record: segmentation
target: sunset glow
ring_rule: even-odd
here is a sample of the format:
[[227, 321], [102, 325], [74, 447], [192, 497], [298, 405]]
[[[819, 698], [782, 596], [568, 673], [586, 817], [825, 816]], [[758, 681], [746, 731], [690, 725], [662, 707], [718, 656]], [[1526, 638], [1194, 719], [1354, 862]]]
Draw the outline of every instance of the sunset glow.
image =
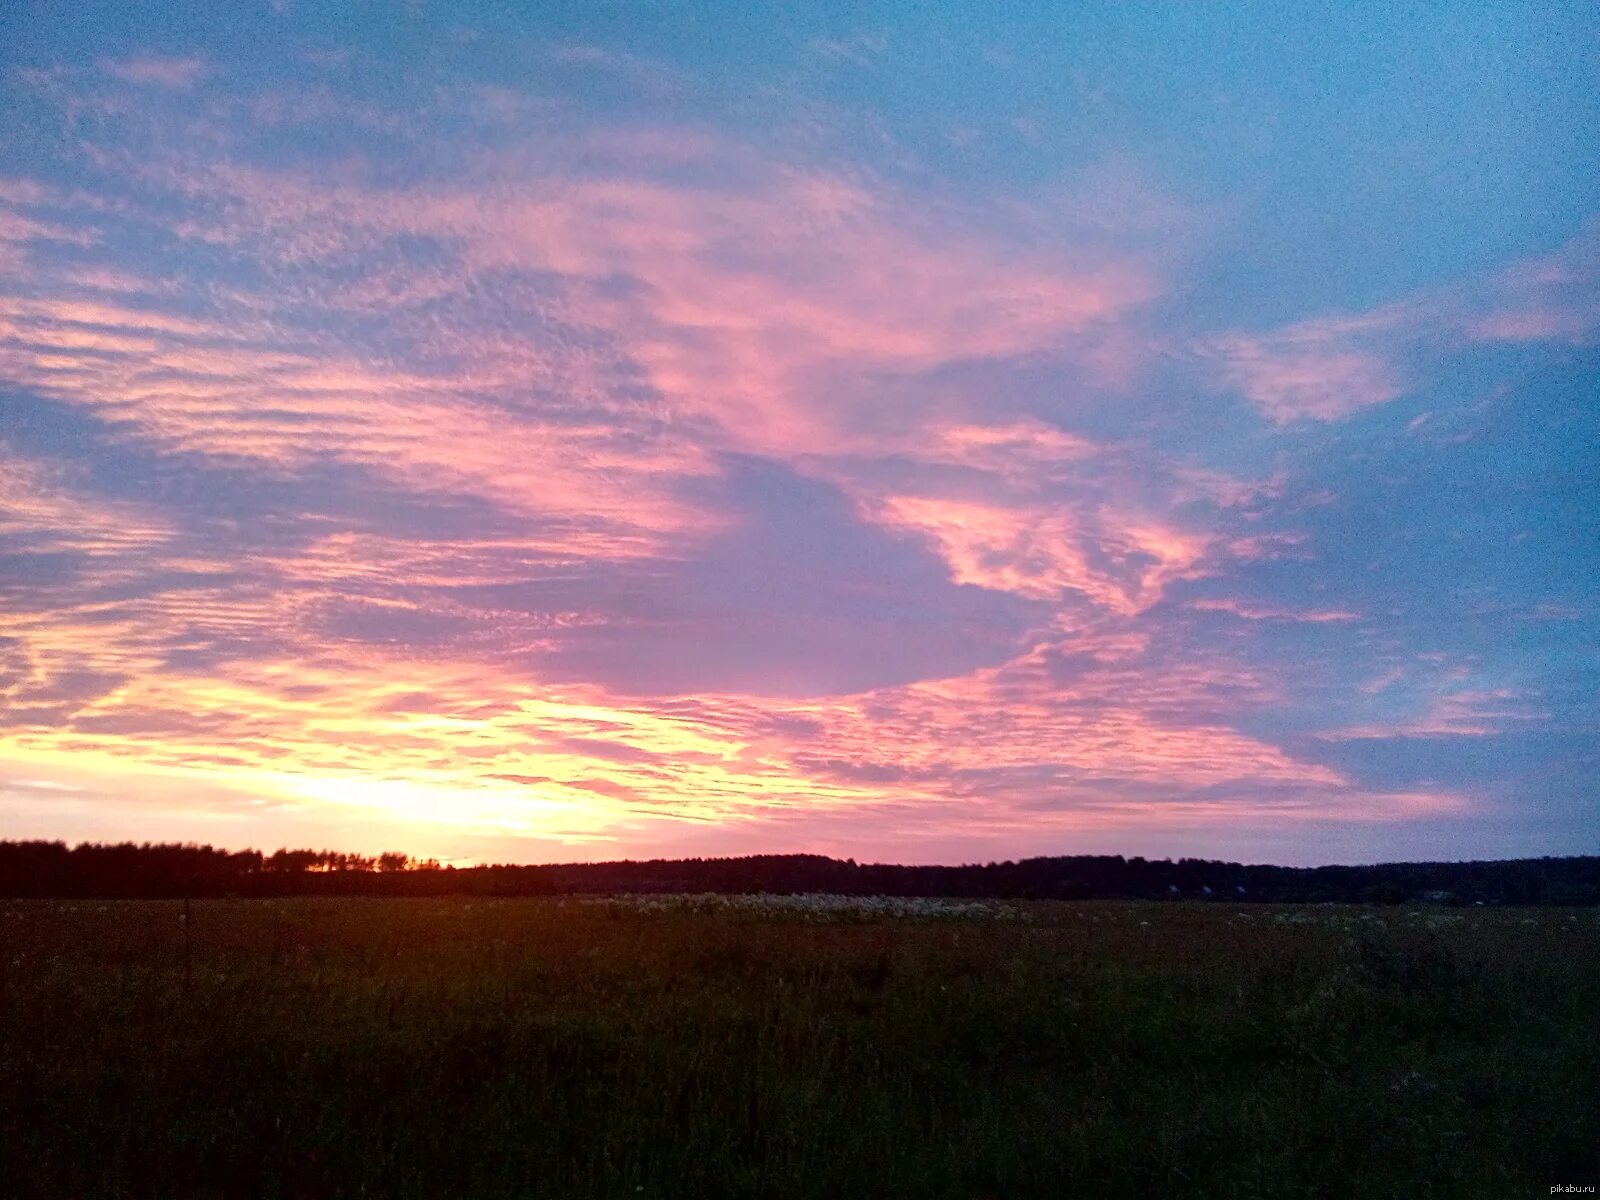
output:
[[403, 850], [465, 863], [805, 851], [920, 863], [1094, 852], [1312, 862], [1596, 853], [1600, 581], [1600, 20], [1580, 5], [1460, 9], [1446, 19], [1350, 5], [1310, 20], [1289, 6], [867, 8], [850, 20], [774, 7], [401, 5], [378, 9], [290, 1], [236, 6], [14, 6], [0, 22], [0, 600], [0, 818], [6, 836]]

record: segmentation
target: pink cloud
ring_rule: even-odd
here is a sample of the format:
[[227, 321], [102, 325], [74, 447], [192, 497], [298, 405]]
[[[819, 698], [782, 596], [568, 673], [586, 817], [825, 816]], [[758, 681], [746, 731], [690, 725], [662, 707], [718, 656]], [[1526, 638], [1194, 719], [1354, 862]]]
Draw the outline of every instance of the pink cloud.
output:
[[173, 90], [187, 90], [211, 73], [211, 68], [203, 59], [195, 57], [140, 56], [121, 60], [105, 60], [100, 64], [106, 74], [127, 83]]
[[172, 524], [153, 509], [135, 504], [84, 498], [76, 481], [65, 467], [20, 455], [0, 437], [0, 536], [51, 534], [55, 546], [82, 550], [97, 557], [136, 551], [152, 551], [172, 538]]
[[1480, 341], [1558, 341], [1581, 344], [1591, 343], [1600, 327], [1600, 217], [1587, 220], [1580, 232], [1550, 254], [1515, 263], [1498, 274], [1487, 290], [1488, 310], [1467, 319], [1467, 336]]
[[[1136, 325], [1164, 285], [1146, 261], [1029, 236], [1022, 216], [931, 204], [870, 178], [803, 170], [691, 129], [588, 130], [594, 174], [550, 173], [530, 151], [478, 156], [461, 183], [379, 186], [357, 161], [318, 171], [103, 153], [142, 196], [113, 217], [239, 268], [196, 281], [172, 271], [29, 265], [28, 286], [0, 299], [0, 371], [17, 386], [90, 414], [128, 446], [291, 484], [336, 465], [420, 505], [475, 499], [472, 527], [439, 535], [307, 510], [274, 512], [297, 536], [243, 548], [152, 521], [141, 508], [89, 503], [38, 464], [0, 459], [8, 519], [49, 546], [89, 550], [93, 580], [119, 599], [24, 605], [25, 662], [3, 708], [40, 710], [5, 741], [8, 756], [53, 770], [178, 777], [220, 796], [231, 786], [298, 812], [389, 822], [422, 850], [460, 823], [565, 850], [656, 836], [675, 821], [772, 831], [801, 814], [819, 839], [892, 819], [898, 829], [1044, 831], [1057, 840], [1162, 821], [1189, 828], [1249, 819], [1381, 819], [1449, 808], [1451, 796], [1369, 790], [1341, 772], [1231, 727], [1237, 713], [1283, 701], [1281, 681], [1193, 649], [1162, 648], [1150, 612], [1182, 582], [1296, 547], [1295, 534], [1229, 538], [1213, 526], [1216, 507], [1250, 508], [1282, 483], [1245, 483], [1069, 433], [983, 385], [921, 383], [994, 364], [1073, 364], [1096, 387], [1132, 378], [1149, 347]], [[948, 578], [1030, 614], [1033, 626], [978, 670], [796, 701], [745, 693], [724, 682], [661, 698], [560, 680], [551, 659], [577, 640], [634, 621], [667, 640], [700, 632], [672, 606], [692, 584], [669, 574], [746, 519], [723, 498], [727, 457], [775, 462], [875, 529], [874, 554], [913, 546], [924, 595]], [[1333, 419], [1396, 395], [1401, 373], [1382, 354], [1383, 320], [1350, 320], [1216, 342], [1213, 360], [1272, 420]], [[557, 62], [675, 85], [633, 59], [572, 47]], [[315, 97], [254, 105], [251, 118], [291, 124], [343, 110]], [[513, 127], [530, 116], [514, 94], [442, 99]], [[125, 82], [187, 88], [205, 69], [122, 68]], [[1346, 620], [1347, 613], [1226, 607], [1246, 620]], [[852, 604], [891, 624], [870, 577]], [[671, 168], [705, 160], [718, 169], [692, 183]], [[217, 820], [244, 811], [233, 797], [209, 810]], [[820, 640], [828, 614], [802, 612]]]
[[1282, 425], [1301, 420], [1335, 421], [1396, 399], [1411, 387], [1420, 349], [1432, 360], [1459, 353], [1474, 342], [1540, 341], [1588, 344], [1600, 328], [1600, 223], [1591, 218], [1577, 235], [1548, 255], [1515, 262], [1491, 274], [1415, 294], [1403, 301], [1359, 314], [1317, 318], [1264, 334], [1237, 333], [1204, 341], [1197, 349], [1202, 359], [1213, 362], [1222, 384], [1239, 392], [1272, 422]]
[[1361, 409], [1387, 403], [1403, 393], [1393, 364], [1380, 354], [1339, 348], [1339, 335], [1314, 326], [1267, 338], [1232, 337], [1217, 344], [1225, 378], [1272, 421], [1280, 425], [1300, 420], [1339, 420]]
[[[746, 162], [733, 156], [753, 185], [734, 192], [620, 179], [541, 180], [526, 199], [500, 187], [466, 191], [379, 192], [231, 169], [181, 183], [241, 204], [252, 214], [248, 229], [232, 223], [192, 231], [206, 239], [234, 246], [264, 237], [263, 250], [292, 259], [333, 262], [361, 255], [392, 236], [446, 238], [462, 251], [461, 273], [438, 280], [412, 279], [385, 290], [394, 304], [436, 285], [448, 292], [485, 271], [539, 271], [561, 279], [559, 292], [541, 302], [564, 321], [615, 340], [678, 409], [708, 414], [745, 449], [765, 453], [840, 449], [840, 441], [860, 433], [865, 416], [846, 401], [845, 380], [881, 372], [918, 373], [954, 362], [1064, 350], [1089, 356], [1099, 353], [1102, 332], [1156, 294], [1154, 284], [1141, 268], [1019, 256], [854, 183]], [[603, 285], [619, 275], [639, 285], [624, 297]], [[358, 286], [346, 299], [377, 298]]]
[[677, 481], [708, 473], [705, 454], [683, 438], [626, 439], [603, 418], [542, 428], [468, 393], [517, 381], [421, 374], [285, 345], [264, 320], [223, 323], [105, 302], [74, 299], [39, 300], [0, 296], [0, 369], [19, 383], [94, 409], [114, 424], [129, 426], [154, 443], [286, 472], [328, 453], [426, 491], [480, 493], [516, 511], [583, 514], [611, 531], [612, 544], [625, 554], [644, 537], [715, 528], [715, 520], [672, 494]]
[[1358, 619], [1358, 614], [1336, 609], [1295, 610], [1265, 605], [1255, 605], [1236, 600], [1192, 600], [1188, 606], [1199, 611], [1222, 612], [1247, 620], [1270, 620], [1311, 623], [1345, 622]]
[[[473, 491], [521, 509], [585, 512], [619, 530], [709, 530], [715, 523], [669, 495], [671, 482], [706, 474], [705, 433], [713, 430], [727, 448], [784, 458], [892, 452], [929, 465], [951, 462], [1046, 480], [1097, 449], [1032, 419], [975, 410], [933, 423], [914, 407], [863, 406], [845, 381], [926, 372], [954, 363], [1044, 352], [1095, 355], [1096, 339], [1155, 293], [1145, 271], [1123, 264], [1084, 266], [1061, 256], [1022, 256], [853, 182], [733, 157], [752, 184], [730, 192], [618, 179], [556, 180], [527, 198], [505, 189], [386, 191], [227, 167], [196, 174], [152, 166], [154, 180], [215, 201], [226, 217], [185, 231], [266, 263], [347, 265], [397, 236], [443, 238], [459, 250], [459, 263], [441, 269], [366, 273], [319, 296], [335, 320], [381, 313], [403, 331], [410, 309], [451, 301], [484, 273], [539, 271], [561, 282], [485, 323], [475, 312], [425, 325], [430, 351], [471, 366], [434, 375], [375, 366], [338, 347], [287, 346], [274, 332], [271, 293], [232, 297], [243, 319], [225, 325], [77, 300], [12, 306], [15, 375], [136, 427], [158, 442], [292, 470], [310, 454], [332, 453], [426, 489]], [[1058, 530], [1015, 552], [1060, 560], [1051, 570], [1110, 603], [1141, 605], [1194, 562], [1201, 549], [1132, 518], [1091, 514], [1089, 527], [1117, 526], [1104, 546], [1071, 548]], [[590, 419], [530, 426], [545, 407], [521, 401], [513, 417], [485, 399], [531, 392], [579, 400]], [[591, 343], [584, 351], [497, 332], [509, 320], [555, 320]], [[662, 402], [618, 406], [615, 396], [628, 364], [640, 367]], [[691, 441], [653, 433], [643, 447], [630, 430], [659, 424], [661, 415], [702, 424]], [[1006, 588], [1038, 595], [1037, 567], [1021, 566]], [[975, 561], [996, 548], [972, 545], [956, 576], [976, 582]], [[890, 511], [868, 490], [860, 511], [870, 516]], [[621, 275], [637, 285], [620, 296], [605, 282]], [[1087, 552], [1109, 561], [1095, 568], [1072, 565]], [[448, 442], [426, 435], [440, 425], [458, 431]], [[522, 487], [536, 463], [539, 488]]]
[[1228, 544], [1228, 552], [1233, 556], [1245, 561], [1261, 561], [1301, 557], [1306, 557], [1307, 552], [1296, 548], [1303, 546], [1307, 540], [1305, 534], [1289, 533], [1274, 533], [1233, 538]]
[[1540, 719], [1549, 716], [1528, 699], [1510, 688], [1443, 691], [1427, 697], [1421, 712], [1400, 721], [1350, 726], [1324, 731], [1317, 735], [1321, 740], [1342, 741], [1400, 738], [1485, 737], [1497, 735], [1520, 722]]
[[1558, 340], [1580, 341], [1600, 325], [1600, 306], [1596, 306], [1591, 312], [1572, 309], [1527, 309], [1497, 312], [1473, 320], [1468, 327], [1469, 336], [1481, 341], [1535, 341]]

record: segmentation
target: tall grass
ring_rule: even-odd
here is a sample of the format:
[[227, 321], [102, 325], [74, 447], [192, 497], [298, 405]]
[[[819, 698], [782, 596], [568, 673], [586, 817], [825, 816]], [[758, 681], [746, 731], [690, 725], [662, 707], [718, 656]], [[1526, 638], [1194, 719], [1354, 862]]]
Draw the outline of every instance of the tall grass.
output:
[[1592, 911], [1281, 909], [1179, 904], [1040, 904], [890, 913], [778, 903], [677, 902], [284, 900], [195, 903], [186, 926], [178, 902], [0, 904], [0, 1193], [22, 1197], [1045, 1197], [1080, 1196], [1498, 1200], [1595, 1180], [1600, 1139], [1600, 928]]

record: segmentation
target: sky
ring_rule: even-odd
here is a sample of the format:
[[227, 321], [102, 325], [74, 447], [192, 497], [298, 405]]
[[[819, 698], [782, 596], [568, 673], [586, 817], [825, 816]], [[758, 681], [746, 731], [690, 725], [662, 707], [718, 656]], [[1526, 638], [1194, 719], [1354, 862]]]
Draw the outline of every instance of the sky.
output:
[[807, 851], [874, 861], [967, 862], [1084, 852], [1316, 863], [1600, 853], [1600, 10], [1585, 4], [921, 4], [49, 3], [13, 0], [0, 21], [0, 836], [408, 851], [455, 861], [555, 861]]

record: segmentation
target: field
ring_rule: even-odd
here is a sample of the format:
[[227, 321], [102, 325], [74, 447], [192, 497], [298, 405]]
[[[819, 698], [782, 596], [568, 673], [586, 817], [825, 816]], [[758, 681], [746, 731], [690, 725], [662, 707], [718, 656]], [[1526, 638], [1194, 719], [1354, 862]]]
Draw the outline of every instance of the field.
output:
[[196, 901], [186, 923], [182, 902], [15, 902], [0, 904], [0, 1194], [21, 1197], [965, 1197], [1486, 1198], [1548, 1195], [1553, 1185], [1595, 1183], [1600, 1163], [1600, 921], [1594, 909], [1288, 908], [1220, 904], [868, 902], [801, 898], [567, 899]]

